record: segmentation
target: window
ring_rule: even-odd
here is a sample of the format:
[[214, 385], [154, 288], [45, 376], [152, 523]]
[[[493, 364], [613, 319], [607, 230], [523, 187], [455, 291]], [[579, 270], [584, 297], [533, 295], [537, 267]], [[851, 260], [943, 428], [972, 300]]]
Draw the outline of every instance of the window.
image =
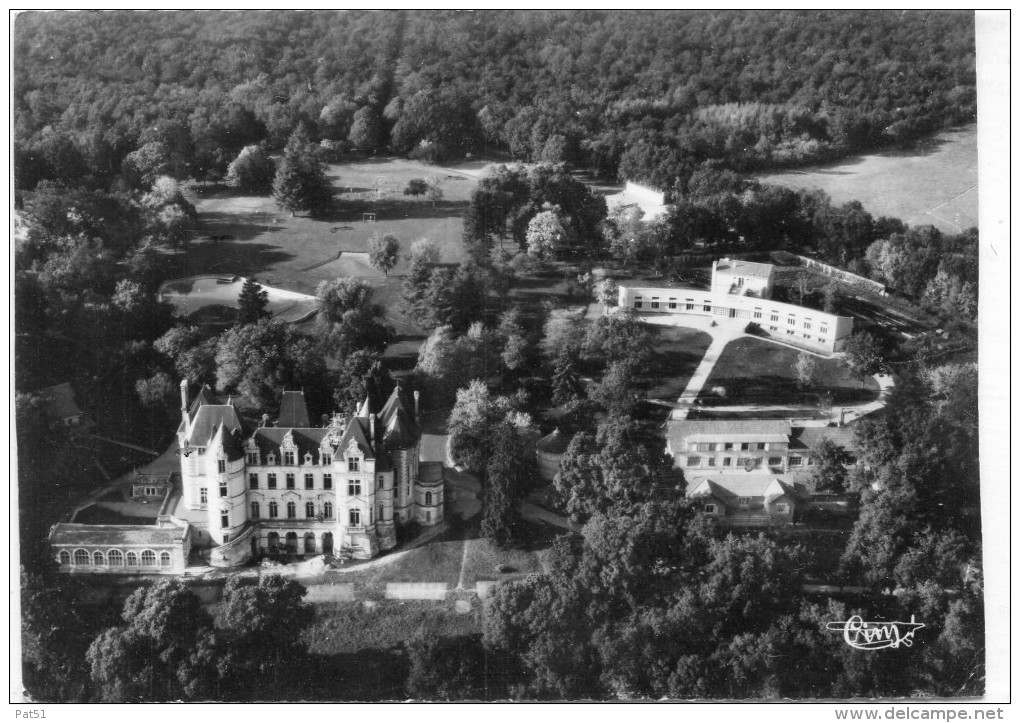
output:
[[639, 296], [635, 296], [634, 301], [634, 308], [637, 309], [641, 309], [643, 305], [642, 299], [643, 298]]
[[793, 467], [796, 466], [801, 466], [802, 462], [801, 456], [791, 455], [789, 458], [789, 466]]
[[753, 499], [749, 497], [738, 497], [738, 505], [742, 508], [749, 507]]
[[787, 329], [787, 334], [792, 336], [793, 335], [795, 334], [795, 330], [791, 329]]
[[278, 505], [276, 501], [271, 501], [269, 505], [269, 518], [278, 518]]
[[686, 311], [693, 311], [694, 309], [694, 304], [692, 300], [687, 300], [685, 305], [686, 309]]
[[207, 488], [200, 488], [200, 504], [206, 504], [208, 499]]
[[427, 522], [431, 522], [431, 511], [426, 511], [425, 514], [425, 521]]
[[305, 489], [309, 490], [314, 489], [314, 478], [313, 474], [305, 474], [304, 479], [305, 485]]
[[369, 525], [374, 524], [374, 508], [369, 507]]
[[267, 485], [268, 489], [277, 489], [277, 477], [275, 473], [267, 473]]
[[331, 502], [327, 501], [323, 505], [323, 514], [325, 518], [332, 519], [333, 515], [333, 506]]
[[348, 483], [348, 495], [354, 496], [361, 494], [361, 480], [350, 480]]
[[227, 497], [228, 492], [227, 490], [227, 486], [226, 482], [221, 482], [219, 485], [219, 496], [222, 498]]
[[652, 297], [651, 305], [650, 305], [652, 309], [658, 309], [659, 307], [659, 297]]
[[225, 510], [221, 510], [220, 516], [221, 528], [224, 529], [229, 528], [229, 514], [228, 510], [223, 509]]
[[324, 466], [329, 465], [333, 462], [332, 461], [331, 455], [327, 454], [323, 454], [322, 457], [322, 463]]
[[260, 518], [260, 503], [256, 501], [252, 501], [250, 505], [251, 514], [251, 518], [256, 520]]
[[431, 491], [427, 491], [424, 497], [425, 501], [425, 505], [431, 506], [433, 503], [433, 495]]
[[271, 466], [276, 464], [276, 455], [272, 453], [270, 453], [267, 457], [267, 464]]
[[691, 456], [687, 458], [687, 466], [692, 467], [700, 465], [700, 457], [696, 456]]
[[246, 460], [247, 464], [254, 465], [258, 464], [258, 452], [246, 452]]
[[323, 489], [327, 490], [331, 490], [333, 487], [332, 480], [332, 476], [329, 472], [323, 475]]
[[707, 446], [707, 451], [716, 451], [717, 447], [717, 443], [708, 443]]
[[811, 330], [811, 324], [808, 320], [803, 323], [803, 328], [807, 330]]
[[348, 472], [356, 472], [360, 471], [360, 458], [354, 457], [348, 457]]
[[769, 466], [778, 466], [782, 464], [782, 457], [769, 457], [768, 462]]
[[378, 508], [378, 516], [382, 522], [383, 519], [384, 521], [384, 507], [381, 503]]
[[750, 460], [750, 458], [746, 457], [737, 457], [736, 462], [737, 466], [746, 466]]
[[777, 313], [772, 313], [770, 316], [770, 321], [773, 322], [777, 322], [779, 321], [779, 317]]
[[160, 567], [171, 567], [171, 556], [169, 552], [164, 551], [160, 555]]
[[201, 447], [197, 449], [199, 457], [200, 456], [204, 456], [206, 451], [205, 448]]
[[716, 466], [716, 461], [715, 457], [709, 457], [708, 456], [707, 461], [708, 466]]
[[703, 307], [704, 312], [710, 312], [711, 310], [711, 304], [709, 303], [705, 303]]
[[311, 465], [313, 461], [313, 459], [311, 453], [307, 453], [304, 457], [304, 464], [307, 465]]
[[765, 443], [756, 443], [753, 448], [760, 451], [765, 449], [766, 446]]
[[122, 551], [114, 549], [108, 552], [108, 564], [112, 567], [123, 567], [124, 563], [124, 557]]
[[304, 552], [307, 554], [315, 552], [315, 535], [311, 532], [307, 532], [304, 537]]
[[149, 566], [151, 567], [156, 565], [156, 557], [155, 553], [151, 550], [144, 550], [141, 555], [141, 566]]
[[716, 512], [716, 504], [705, 504], [703, 508], [704, 513], [713, 514]]
[[314, 502], [308, 501], [305, 506], [306, 518], [315, 518], [315, 507]]
[[136, 552], [128, 552], [126, 555], [126, 559], [127, 567], [138, 567], [138, 558]]
[[754, 311], [753, 316], [754, 319], [761, 319], [762, 317], [762, 312], [760, 311]]
[[218, 473], [222, 474], [226, 472], [226, 460], [220, 459], [217, 462]]
[[788, 505], [784, 503], [780, 503], [776, 505], [776, 512], [782, 514], [788, 513], [789, 509]]
[[750, 444], [748, 443], [741, 443], [740, 446], [740, 450], [742, 451], [746, 451], [750, 449]]
[[257, 473], [249, 473], [249, 487], [254, 490], [259, 489], [259, 477]]
[[670, 299], [668, 303], [668, 308], [671, 310], [675, 310], [677, 307], [677, 303], [675, 299]]
[[295, 455], [293, 451], [286, 451], [283, 453], [284, 463], [286, 465], [291, 465], [295, 464]]
[[58, 557], [60, 565], [69, 565], [71, 558], [70, 554], [65, 550], [61, 550]]
[[354, 508], [349, 510], [349, 524], [352, 526], [360, 526], [361, 522], [361, 518], [360, 509]]
[[287, 518], [292, 519], [296, 518], [296, 503], [293, 501], [289, 501], [287, 504]]
[[105, 557], [101, 551], [96, 551], [93, 555], [93, 564], [96, 566], [105, 566]]
[[810, 340], [811, 338], [812, 337], [808, 334], [803, 334], [803, 338], [807, 340]]
[[723, 466], [732, 466], [733, 458], [729, 457], [724, 457], [723, 460]]
[[820, 326], [819, 333], [821, 334], [825, 334], [829, 331], [828, 330], [827, 326], [823, 324], [823, 325]]
[[770, 331], [774, 332], [778, 331], [778, 327], [774, 326], [771, 326], [769, 327]]
[[731, 443], [724, 443], [723, 447], [724, 451], [729, 451], [733, 450], [735, 444]]
[[290, 490], [295, 489], [295, 475], [292, 473], [286, 473], [286, 489]]

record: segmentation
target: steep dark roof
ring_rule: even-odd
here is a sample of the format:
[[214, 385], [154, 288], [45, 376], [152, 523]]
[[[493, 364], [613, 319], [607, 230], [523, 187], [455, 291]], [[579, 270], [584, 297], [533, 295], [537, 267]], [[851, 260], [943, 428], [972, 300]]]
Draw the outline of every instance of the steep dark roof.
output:
[[398, 406], [391, 415], [383, 436], [384, 447], [388, 450], [400, 450], [407, 449], [416, 445], [419, 437], [417, 427], [403, 408]]
[[738, 474], [723, 474], [689, 479], [687, 488], [689, 496], [698, 496], [709, 494], [722, 502], [741, 497], [761, 497], [770, 501], [785, 495], [797, 497], [798, 493], [794, 488], [777, 478], [767, 475], [749, 473], [744, 475]]
[[376, 459], [375, 451], [369, 443], [368, 438], [370, 430], [369, 421], [359, 418], [352, 418], [348, 424], [338, 446], [338, 454], [344, 453], [353, 439], [358, 447], [365, 456], [366, 459]]
[[571, 440], [571, 436], [562, 433], [558, 427], [552, 433], [544, 437], [537, 442], [536, 447], [537, 451], [550, 454], [561, 454], [565, 453]]
[[208, 385], [204, 385], [196, 396], [189, 409], [189, 418], [193, 420], [201, 407], [208, 405], [221, 405], [222, 401], [217, 398], [212, 392]]
[[320, 428], [288, 429], [279, 427], [263, 427], [256, 430], [253, 437], [260, 450], [261, 457], [264, 463], [267, 455], [271, 452], [276, 455], [278, 462], [283, 459], [280, 446], [285, 436], [290, 432], [297, 447], [297, 462], [302, 465], [306, 454], [311, 454], [314, 465], [319, 463], [319, 451], [322, 440], [328, 434], [328, 429]]
[[186, 438], [190, 446], [202, 447], [207, 445], [214, 435], [221, 424], [225, 426], [228, 430], [243, 429], [241, 421], [233, 405], [206, 404], [200, 407], [190, 427], [190, 432]]
[[281, 402], [279, 416], [276, 426], [286, 428], [311, 428], [303, 391], [284, 391]]
[[244, 457], [244, 453], [241, 433], [240, 429], [229, 430], [221, 423], [215, 435], [211, 446], [221, 443], [229, 461], [235, 461]]

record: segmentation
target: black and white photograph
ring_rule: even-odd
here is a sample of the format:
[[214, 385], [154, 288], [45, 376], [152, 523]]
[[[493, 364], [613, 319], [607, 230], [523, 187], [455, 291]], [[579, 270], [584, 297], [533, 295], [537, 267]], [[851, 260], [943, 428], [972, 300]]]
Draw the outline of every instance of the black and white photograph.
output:
[[[11, 720], [61, 718], [61, 704], [235, 703], [238, 716], [270, 703], [680, 702], [737, 704], [754, 716], [764, 702], [834, 720], [926, 719], [950, 706], [962, 720], [1001, 720], [1009, 695], [1009, 10], [267, 10], [10, 10], [10, 564]], [[708, 721], [712, 707], [675, 712]]]

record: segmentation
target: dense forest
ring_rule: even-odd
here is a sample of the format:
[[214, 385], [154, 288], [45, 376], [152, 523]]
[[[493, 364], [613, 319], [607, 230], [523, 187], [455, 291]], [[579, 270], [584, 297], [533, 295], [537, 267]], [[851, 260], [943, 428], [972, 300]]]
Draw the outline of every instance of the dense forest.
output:
[[499, 151], [521, 160], [572, 161], [605, 177], [644, 180], [667, 190], [707, 159], [741, 171], [811, 162], [912, 139], [944, 126], [974, 120], [976, 110], [974, 28], [971, 14], [939, 12], [428, 12], [280, 12], [248, 13], [26, 13], [17, 18], [14, 51], [14, 125], [17, 186], [30, 189], [42, 178], [111, 180], [129, 154], [157, 142], [178, 174], [216, 179], [245, 145], [263, 142], [278, 151], [301, 121], [330, 149], [386, 150], [437, 162], [477, 151]]

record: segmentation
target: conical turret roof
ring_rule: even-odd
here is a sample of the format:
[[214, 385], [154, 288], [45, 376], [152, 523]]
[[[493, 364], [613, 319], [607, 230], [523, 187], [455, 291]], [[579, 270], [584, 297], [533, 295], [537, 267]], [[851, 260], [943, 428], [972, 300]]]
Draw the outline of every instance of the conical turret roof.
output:
[[557, 427], [553, 432], [540, 439], [536, 444], [537, 451], [550, 454], [561, 454], [565, 453], [571, 440], [570, 436], [564, 433]]

